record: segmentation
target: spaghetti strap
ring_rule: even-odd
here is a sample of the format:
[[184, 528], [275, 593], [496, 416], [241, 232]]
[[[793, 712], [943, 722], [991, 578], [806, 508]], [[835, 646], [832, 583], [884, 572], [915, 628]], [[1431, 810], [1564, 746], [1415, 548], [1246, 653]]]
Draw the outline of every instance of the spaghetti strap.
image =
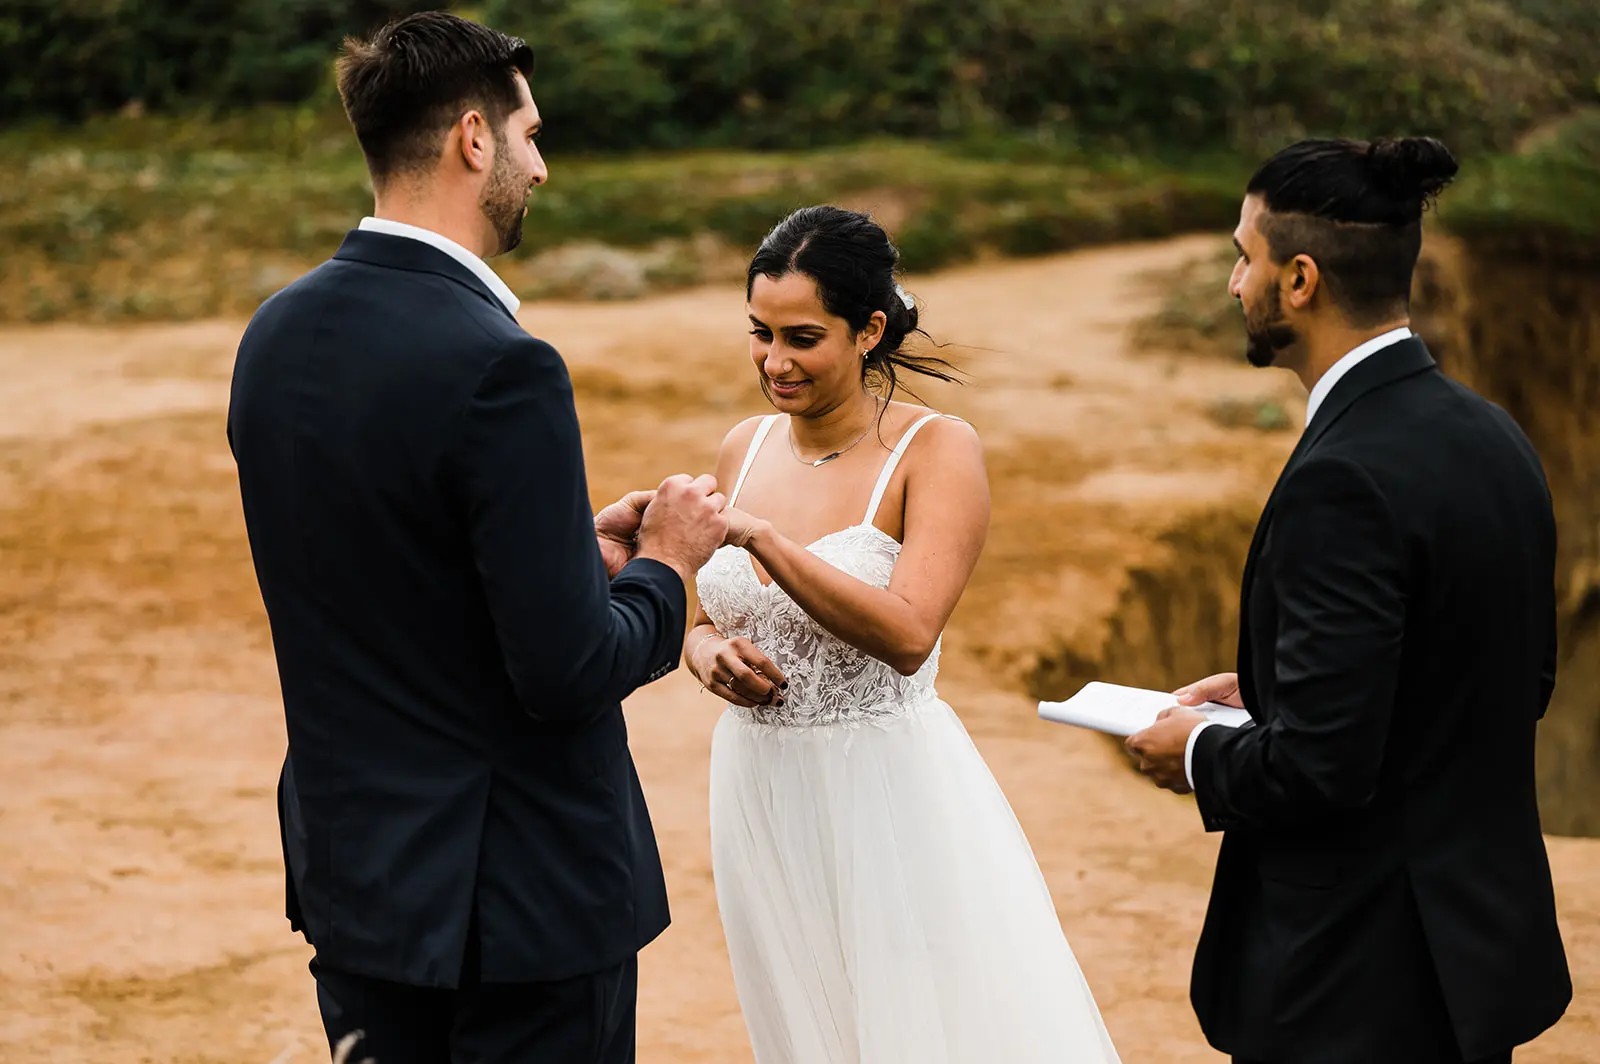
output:
[[728, 496], [727, 505], [733, 507], [757, 455], [772, 427], [780, 415], [772, 414], [764, 416], [754, 436], [745, 458], [732, 493]]
[[877, 482], [863, 521], [864, 526], [874, 524], [876, 515], [893, 474], [899, 462], [915, 436], [926, 423], [944, 416], [936, 412], [925, 415], [913, 424], [902, 436], [886, 462]]

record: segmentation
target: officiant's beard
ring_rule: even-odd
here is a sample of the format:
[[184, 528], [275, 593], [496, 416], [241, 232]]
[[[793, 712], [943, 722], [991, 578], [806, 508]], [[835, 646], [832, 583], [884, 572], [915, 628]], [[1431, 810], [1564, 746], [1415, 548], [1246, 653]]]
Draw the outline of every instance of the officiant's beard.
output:
[[498, 236], [499, 242], [497, 254], [509, 252], [520, 244], [523, 236], [523, 223], [530, 184], [529, 180], [514, 172], [509, 161], [510, 153], [503, 136], [496, 135], [496, 154], [487, 183], [480, 197], [480, 208]]
[[1245, 316], [1246, 340], [1246, 358], [1251, 365], [1260, 368], [1270, 367], [1276, 363], [1279, 353], [1293, 345], [1298, 338], [1297, 332], [1282, 316], [1281, 303], [1278, 289], [1274, 287], [1269, 290], [1265, 312], [1261, 317], [1265, 320], [1252, 321], [1248, 310]]

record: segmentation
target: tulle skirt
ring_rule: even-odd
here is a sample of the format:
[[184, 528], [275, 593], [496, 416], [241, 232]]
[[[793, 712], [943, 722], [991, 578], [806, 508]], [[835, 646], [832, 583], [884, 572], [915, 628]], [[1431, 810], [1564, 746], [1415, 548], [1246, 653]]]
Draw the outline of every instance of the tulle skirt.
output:
[[1035, 858], [1009, 804], [958, 719], [944, 702], [933, 700], [880, 723], [791, 728], [756, 723], [730, 710], [714, 730], [709, 811], [716, 890], [736, 984], [757, 1064], [1100, 1064], [1119, 1060], [1063, 932]]

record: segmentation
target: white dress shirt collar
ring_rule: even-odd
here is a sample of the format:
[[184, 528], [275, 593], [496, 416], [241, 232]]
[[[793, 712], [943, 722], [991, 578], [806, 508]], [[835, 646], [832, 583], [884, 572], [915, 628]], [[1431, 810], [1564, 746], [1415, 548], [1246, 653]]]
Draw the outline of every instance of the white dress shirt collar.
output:
[[515, 315], [520, 307], [520, 301], [510, 289], [481, 258], [456, 242], [433, 231], [406, 223], [368, 216], [361, 220], [358, 229], [417, 240], [434, 247], [458, 261], [480, 279], [509, 312]]
[[1402, 326], [1366, 341], [1346, 354], [1327, 370], [1312, 388], [1308, 400], [1305, 419], [1308, 427], [1317, 411], [1338, 382], [1357, 365], [1379, 351], [1412, 336], [1412, 329]]

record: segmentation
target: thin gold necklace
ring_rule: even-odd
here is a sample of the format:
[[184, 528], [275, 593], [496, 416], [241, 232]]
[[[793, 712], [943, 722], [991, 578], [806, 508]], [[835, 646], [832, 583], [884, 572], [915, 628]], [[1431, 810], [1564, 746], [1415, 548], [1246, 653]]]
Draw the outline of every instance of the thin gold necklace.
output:
[[811, 460], [801, 457], [796, 449], [791, 426], [786, 435], [791, 453], [796, 460], [815, 468], [820, 467], [840, 457], [862, 441], [878, 421], [881, 411], [881, 404], [875, 404], [875, 415], [860, 435], [848, 445], [842, 448], [815, 460]]

